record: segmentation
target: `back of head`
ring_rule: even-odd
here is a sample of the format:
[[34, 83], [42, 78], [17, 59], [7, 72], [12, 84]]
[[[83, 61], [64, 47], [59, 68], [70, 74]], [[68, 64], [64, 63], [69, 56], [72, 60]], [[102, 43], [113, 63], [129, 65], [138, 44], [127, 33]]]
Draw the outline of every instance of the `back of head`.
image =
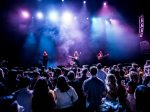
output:
[[135, 68], [139, 67], [138, 66], [138, 64], [134, 63], [132, 63], [132, 67]]
[[123, 67], [121, 63], [120, 63], [116, 66], [120, 69], [122, 69], [122, 67]]
[[18, 108], [18, 104], [14, 97], [14, 96], [11, 95], [9, 96], [0, 97], [0, 112], [18, 112], [19, 111]]
[[98, 69], [101, 69], [102, 68], [102, 64], [100, 63], [99, 63], [96, 65]]
[[62, 72], [60, 68], [56, 68], [54, 73], [54, 77], [56, 77], [60, 76]]
[[39, 79], [38, 79], [34, 87], [34, 92], [32, 93], [36, 96], [42, 97], [43, 95], [47, 95], [49, 90], [48, 88], [48, 84], [45, 78], [41, 78]]
[[130, 76], [129, 76], [131, 81], [136, 82], [138, 82], [139, 78], [138, 73], [133, 71], [131, 73], [130, 71]]
[[67, 76], [70, 81], [75, 80], [75, 73], [73, 71], [69, 71], [67, 75]]
[[40, 72], [36, 71], [34, 71], [33, 74], [33, 78], [35, 78], [35, 79], [39, 77], [40, 76]]
[[96, 66], [92, 66], [91, 68], [90, 66], [90, 72], [92, 76], [96, 75], [97, 73], [97, 67]]
[[60, 89], [61, 92], [65, 92], [69, 90], [69, 86], [65, 77], [61, 75], [61, 76], [58, 77], [57, 82], [57, 88]]
[[19, 79], [19, 84], [20, 88], [24, 88], [29, 86], [30, 84], [30, 78], [28, 76], [24, 76]]
[[87, 74], [88, 70], [87, 68], [83, 68], [82, 73], [83, 74]]
[[150, 87], [150, 76], [146, 76], [144, 79], [143, 84], [147, 86], [148, 87]]
[[111, 74], [108, 74], [106, 78], [106, 84], [109, 85], [116, 85], [117, 84], [117, 80], [115, 76], [116, 75]]
[[116, 99], [117, 98], [117, 94], [118, 88], [117, 81], [116, 77], [112, 74], [108, 74], [110, 75], [107, 75], [106, 81], [107, 95], [110, 99], [111, 98]]

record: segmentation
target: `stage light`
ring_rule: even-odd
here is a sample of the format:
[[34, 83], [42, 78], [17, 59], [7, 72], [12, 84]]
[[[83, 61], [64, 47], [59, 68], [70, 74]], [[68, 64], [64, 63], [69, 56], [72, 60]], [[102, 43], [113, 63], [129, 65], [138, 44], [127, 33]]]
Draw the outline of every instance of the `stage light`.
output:
[[29, 12], [28, 12], [24, 10], [22, 10], [21, 14], [23, 18], [27, 18], [26, 19], [30, 17], [30, 16]]
[[69, 12], [64, 12], [62, 16], [62, 21], [67, 24], [71, 23], [73, 19], [73, 15]]
[[105, 2], [104, 1], [103, 6], [107, 6], [107, 3]]
[[88, 16], [86, 19], [89, 20]]
[[38, 20], [39, 19], [43, 19], [43, 17], [44, 17], [42, 12], [37, 12], [36, 16]]
[[49, 12], [49, 13], [48, 17], [49, 15], [49, 20], [53, 22], [57, 22], [59, 17], [58, 18], [58, 13], [55, 11]]
[[77, 20], [77, 18], [78, 17], [74, 16], [74, 19]]
[[96, 18], [94, 17], [93, 16], [92, 21], [96, 21]]
[[64, 0], [61, 1], [64, 2]]
[[83, 1], [84, 4], [86, 4], [86, 1]]

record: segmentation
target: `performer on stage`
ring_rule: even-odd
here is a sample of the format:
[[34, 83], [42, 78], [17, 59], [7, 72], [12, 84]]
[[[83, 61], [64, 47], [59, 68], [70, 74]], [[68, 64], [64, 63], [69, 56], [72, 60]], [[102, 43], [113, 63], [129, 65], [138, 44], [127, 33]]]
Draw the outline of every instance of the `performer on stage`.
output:
[[46, 51], [44, 51], [43, 54], [43, 67], [44, 65], [46, 69], [47, 67], [48, 59], [48, 55]]
[[106, 62], [107, 58], [109, 56], [108, 52], [107, 54], [105, 54], [100, 50], [98, 54], [97, 53], [97, 58], [99, 63], [104, 64], [105, 63], [106, 65], [107, 61]]
[[79, 55], [78, 51], [75, 51], [74, 54], [74, 59], [75, 65], [79, 66]]
[[[75, 51], [73, 55], [74, 56], [68, 56], [72, 59], [73, 63], [72, 65], [75, 66], [80, 66], [79, 61], [79, 55], [78, 51]], [[80, 52], [80, 54], [81, 54], [81, 53]]]
[[98, 60], [102, 60], [103, 58], [103, 52], [101, 51], [99, 51], [98, 55], [97, 53], [97, 58]]

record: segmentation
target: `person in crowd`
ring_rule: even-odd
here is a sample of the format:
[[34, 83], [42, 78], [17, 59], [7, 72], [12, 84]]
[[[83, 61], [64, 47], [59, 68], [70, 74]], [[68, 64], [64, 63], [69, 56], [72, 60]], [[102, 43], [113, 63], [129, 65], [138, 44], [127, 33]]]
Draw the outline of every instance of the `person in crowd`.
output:
[[68, 84], [74, 88], [78, 95], [80, 95], [78, 93], [80, 92], [79, 83], [77, 79], [75, 77], [75, 73], [73, 71], [69, 71], [67, 75], [68, 80]]
[[18, 85], [20, 89], [14, 92], [13, 94], [19, 104], [20, 105], [24, 107], [24, 112], [32, 112], [32, 95], [33, 97], [32, 92], [33, 91], [29, 90], [30, 82], [30, 78], [26, 76], [22, 77], [19, 79], [19, 84]]
[[129, 77], [130, 81], [134, 84], [135, 88], [134, 86], [135, 89], [139, 84], [139, 80], [140, 82], [139, 78], [139, 74], [136, 72], [133, 71], [129, 73]]
[[10, 94], [15, 91], [17, 90], [17, 85], [18, 81], [16, 80], [17, 78], [17, 74], [18, 76], [17, 70], [13, 69], [9, 71], [8, 74], [7, 78], [6, 79], [6, 84], [5, 85], [8, 91], [8, 94]]
[[32, 112], [54, 112], [55, 104], [53, 95], [52, 91], [49, 90], [48, 85], [46, 79], [41, 77], [36, 83], [33, 91], [32, 104]]
[[138, 72], [138, 64], [134, 63], [133, 64], [132, 62], [131, 67], [129, 71], [132, 72], [130, 71]]
[[88, 72], [88, 68], [83, 68], [83, 70], [81, 72], [81, 77], [79, 79], [78, 78], [80, 91], [79, 96], [79, 102], [81, 107], [82, 105], [81, 112], [85, 112], [86, 110], [86, 97], [84, 96], [82, 86], [84, 81], [89, 78], [87, 75], [89, 71]]
[[118, 91], [119, 93], [118, 88], [118, 86], [116, 77], [112, 74], [108, 74], [105, 81], [106, 81], [105, 84], [106, 82], [107, 93], [105, 98], [103, 98], [101, 108], [101, 112], [111, 112], [109, 111], [114, 112], [123, 112], [123, 110], [122, 106], [119, 102], [118, 97]]
[[105, 81], [106, 81], [107, 94], [106, 97], [110, 99], [117, 99], [118, 95], [118, 87], [117, 80], [115, 76], [111, 74], [108, 74]]
[[10, 96], [4, 96], [0, 97], [0, 112], [23, 112], [24, 110], [24, 108], [18, 104], [18, 103], [12, 95], [8, 95]]
[[56, 89], [55, 87], [54, 92], [56, 107], [56, 112], [78, 112], [74, 110], [73, 105], [78, 99], [78, 96], [74, 88], [68, 85], [67, 81], [66, 80], [65, 76], [62, 75], [58, 77]]
[[102, 70], [102, 66], [101, 63], [98, 63], [97, 66], [98, 70], [97, 77], [101, 79], [101, 81], [102, 79], [104, 83], [106, 78], [106, 73]]
[[118, 71], [118, 69], [116, 69], [112, 68], [110, 71], [111, 75], [112, 74], [116, 77], [118, 86], [118, 92], [119, 90], [118, 94], [119, 102], [122, 106], [124, 108], [126, 108], [126, 91], [125, 84], [125, 80], [122, 80], [122, 79]]
[[53, 81], [53, 88], [54, 90], [57, 84], [57, 80], [60, 75], [62, 75], [62, 70], [59, 68], [55, 68], [53, 78], [52, 83]]
[[35, 70], [32, 74], [32, 80], [30, 86], [30, 90], [33, 90], [36, 83], [39, 78], [40, 80], [41, 75], [40, 77], [40, 72], [36, 71]]
[[[69, 71], [67, 76], [68, 78], [68, 84], [74, 88], [77, 93], [78, 97], [78, 101], [76, 102], [76, 106], [78, 109], [78, 112], [83, 112], [83, 111], [85, 108], [84, 109], [85, 105], [84, 107], [83, 103], [85, 100], [83, 94], [82, 88], [79, 84], [79, 80], [76, 78], [75, 77], [75, 73], [73, 71]], [[84, 108], [79, 108], [82, 104], [82, 107]]]
[[137, 87], [134, 94], [135, 94], [136, 104], [136, 112], [149, 112], [150, 110], [149, 103], [148, 103], [150, 100], [150, 76], [146, 76], [144, 79], [143, 84], [137, 86]]
[[96, 66], [92, 66], [91, 68], [90, 66], [90, 72], [92, 76], [89, 79], [85, 80], [82, 86], [83, 87], [83, 91], [86, 97], [86, 104], [87, 112], [98, 112], [100, 111], [99, 106], [101, 103], [101, 101], [102, 97], [106, 95], [106, 88], [104, 82], [96, 76], [97, 72], [97, 68]]
[[136, 112], [136, 103], [135, 99], [134, 94], [136, 87], [132, 81], [129, 81], [127, 85], [127, 89], [126, 87], [127, 91], [127, 95], [126, 99], [127, 109], [128, 112]]

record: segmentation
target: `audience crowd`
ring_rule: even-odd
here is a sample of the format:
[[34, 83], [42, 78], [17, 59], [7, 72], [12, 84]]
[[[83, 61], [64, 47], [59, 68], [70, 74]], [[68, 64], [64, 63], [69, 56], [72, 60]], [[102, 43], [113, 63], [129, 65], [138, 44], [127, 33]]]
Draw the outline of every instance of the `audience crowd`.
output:
[[55, 68], [50, 67], [46, 68], [44, 66], [40, 67], [32, 67], [28, 68], [18, 67], [10, 67], [1, 65], [0, 68], [0, 112], [150, 112], [150, 103], [149, 105], [150, 97], [150, 65], [144, 64], [146, 65], [141, 66], [135, 63], [131, 63], [131, 65], [127, 66], [123, 64], [118, 64], [110, 66], [104, 66], [100, 63], [91, 65], [85, 65], [81, 67], [73, 66], [67, 67], [63, 66], [59, 66]]

